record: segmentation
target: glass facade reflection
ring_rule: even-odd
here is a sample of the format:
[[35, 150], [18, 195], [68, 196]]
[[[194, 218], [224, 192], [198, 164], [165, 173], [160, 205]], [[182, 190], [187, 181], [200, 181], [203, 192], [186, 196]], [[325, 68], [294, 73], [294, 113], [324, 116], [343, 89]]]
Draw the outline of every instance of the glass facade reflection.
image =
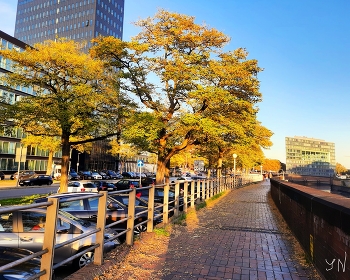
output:
[[[20, 143], [21, 139], [27, 137], [21, 128], [11, 128], [0, 126], [0, 170], [8, 174], [13, 173], [18, 170], [18, 162], [15, 161], [16, 152], [16, 148], [20, 148]], [[21, 163], [21, 170], [32, 170], [43, 173], [47, 169], [48, 151], [39, 147], [33, 147], [29, 146], [27, 150], [26, 162]], [[0, 102], [4, 102], [12, 104], [20, 99], [24, 96], [35, 95], [35, 92], [32, 87], [25, 87], [19, 86], [10, 88], [0, 83]], [[23, 51], [27, 45], [23, 42], [1, 31], [0, 32], [0, 49], [16, 49], [19, 51]], [[0, 56], [0, 76], [12, 70], [12, 63], [11, 61]], [[54, 161], [59, 161], [61, 157], [61, 152], [57, 152], [54, 156]]]
[[329, 177], [334, 175], [336, 162], [335, 161], [335, 144], [324, 140], [316, 139], [312, 138], [302, 137], [295, 136], [295, 137], [285, 137], [286, 153], [286, 171], [292, 174], [316, 176], [325, 176]]

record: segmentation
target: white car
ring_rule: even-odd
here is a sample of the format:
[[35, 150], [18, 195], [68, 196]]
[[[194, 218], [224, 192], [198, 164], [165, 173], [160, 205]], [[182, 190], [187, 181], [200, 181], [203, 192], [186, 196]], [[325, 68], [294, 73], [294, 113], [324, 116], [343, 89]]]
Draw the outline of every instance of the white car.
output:
[[101, 175], [97, 172], [92, 172], [92, 174], [91, 174], [94, 180], [102, 180], [102, 175]]
[[[98, 188], [97, 185], [90, 181], [72, 181], [68, 183], [68, 192], [98, 192]], [[57, 192], [59, 192], [60, 188], [59, 188]]]

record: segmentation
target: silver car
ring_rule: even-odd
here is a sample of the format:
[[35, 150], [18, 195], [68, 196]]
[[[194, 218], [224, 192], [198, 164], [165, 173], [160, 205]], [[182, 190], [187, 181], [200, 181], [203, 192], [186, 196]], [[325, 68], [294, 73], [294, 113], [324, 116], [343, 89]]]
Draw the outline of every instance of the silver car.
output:
[[[44, 236], [46, 216], [46, 209], [40, 208], [36, 208], [26, 210], [10, 212], [11, 213], [0, 214], [0, 246], [4, 246], [25, 249], [35, 252], [42, 250]], [[83, 233], [88, 232], [96, 228], [94, 223], [79, 219], [66, 212], [59, 210], [57, 221], [57, 225], [56, 244], [58, 244], [78, 236]], [[89, 236], [64, 246], [55, 250], [54, 257], [54, 263], [58, 263], [85, 249], [95, 244], [95, 234]], [[73, 261], [72, 264], [75, 268], [80, 268], [93, 261], [93, 251], [84, 254]], [[113, 241], [104, 242], [104, 251], [105, 253], [111, 250], [120, 244], [118, 238]], [[108, 229], [105, 232], [105, 240], [113, 237], [116, 233], [115, 231]]]

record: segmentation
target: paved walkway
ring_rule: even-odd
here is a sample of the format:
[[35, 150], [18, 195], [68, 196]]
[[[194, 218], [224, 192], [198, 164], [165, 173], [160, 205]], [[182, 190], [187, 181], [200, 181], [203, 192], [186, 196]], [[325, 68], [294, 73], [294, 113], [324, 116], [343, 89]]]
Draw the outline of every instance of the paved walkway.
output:
[[[168, 252], [164, 266], [170, 272], [164, 279], [168, 280], [173, 279], [268, 279], [309, 279], [310, 271], [306, 271], [300, 264], [293, 261], [291, 254], [291, 244], [278, 228], [277, 222], [267, 202], [267, 195], [270, 188], [269, 180], [240, 189], [231, 192], [209, 211], [198, 212], [199, 227], [193, 232], [185, 232], [172, 240], [168, 251], [172, 253], [172, 257]], [[172, 243], [176, 245], [179, 241], [182, 245], [181, 249], [177, 246], [170, 247]]]
[[[166, 253], [162, 254], [161, 260], [154, 264], [153, 276], [144, 279], [160, 279], [164, 280], [195, 279], [199, 280], [208, 279], [269, 279], [319, 279], [311, 269], [302, 267], [292, 256], [292, 246], [291, 241], [294, 237], [279, 230], [281, 224], [274, 214], [268, 202], [268, 194], [270, 187], [269, 181], [262, 182], [231, 191], [213, 206], [197, 212], [197, 221], [195, 226], [185, 225], [170, 238]], [[136, 279], [131, 277], [126, 278], [118, 277], [118, 279]]]

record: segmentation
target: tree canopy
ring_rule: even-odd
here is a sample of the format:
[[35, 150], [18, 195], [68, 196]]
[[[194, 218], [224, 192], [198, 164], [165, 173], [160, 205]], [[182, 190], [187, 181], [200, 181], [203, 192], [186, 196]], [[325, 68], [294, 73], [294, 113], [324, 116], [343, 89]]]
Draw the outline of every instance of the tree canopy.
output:
[[121, 97], [113, 79], [105, 74], [103, 62], [82, 52], [79, 44], [73, 41], [62, 39], [55, 41], [47, 41], [41, 44], [36, 44], [22, 52], [15, 50], [0, 50], [0, 55], [9, 59], [13, 62], [13, 71], [6, 74], [2, 79], [7, 86], [34, 86], [35, 95], [29, 95], [22, 98], [14, 104], [1, 104], [0, 113], [4, 118], [12, 120], [14, 125], [21, 127], [32, 135], [57, 137], [61, 138], [62, 158], [62, 173], [60, 190], [64, 193], [67, 189], [69, 159], [71, 146], [105, 138], [115, 134], [115, 126], [118, 108], [121, 107]]
[[[112, 37], [100, 37], [94, 40], [95, 45], [91, 48], [91, 54], [105, 61], [106, 65], [111, 71], [118, 69], [114, 74], [118, 79], [120, 90], [137, 98], [143, 110], [132, 117], [123, 135], [128, 142], [135, 143], [147, 151], [156, 152], [158, 156], [157, 173], [157, 182], [161, 181], [165, 174], [167, 178], [170, 158], [191, 145], [205, 144], [210, 139], [227, 143], [239, 143], [251, 138], [260, 136], [252, 132], [257, 128], [256, 112], [256, 104], [262, 100], [257, 75], [262, 70], [258, 65], [257, 60], [247, 58], [248, 54], [243, 48], [223, 53], [223, 47], [229, 42], [229, 38], [223, 33], [204, 24], [196, 24], [193, 17], [160, 10], [155, 16], [134, 23], [141, 28], [141, 32], [128, 43]], [[272, 135], [264, 134], [268, 138]]]

